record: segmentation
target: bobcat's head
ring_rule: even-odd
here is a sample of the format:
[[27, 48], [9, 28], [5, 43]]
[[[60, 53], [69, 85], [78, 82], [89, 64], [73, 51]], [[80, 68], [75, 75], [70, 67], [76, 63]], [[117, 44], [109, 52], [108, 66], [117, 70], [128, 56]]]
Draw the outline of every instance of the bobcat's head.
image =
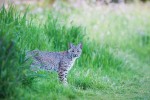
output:
[[69, 55], [73, 58], [79, 58], [82, 52], [82, 44], [81, 43], [76, 46], [71, 43], [69, 45], [69, 50], [68, 51]]

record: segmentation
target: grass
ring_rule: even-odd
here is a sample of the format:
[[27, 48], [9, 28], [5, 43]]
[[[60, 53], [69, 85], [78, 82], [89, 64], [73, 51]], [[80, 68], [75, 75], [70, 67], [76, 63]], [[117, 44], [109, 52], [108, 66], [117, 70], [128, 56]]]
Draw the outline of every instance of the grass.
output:
[[[64, 17], [59, 17], [55, 18], [55, 12], [48, 14], [48, 17], [45, 13], [45, 20], [42, 25], [35, 21], [39, 18], [33, 18], [34, 20], [31, 19], [29, 15], [27, 18], [27, 13], [22, 14], [13, 7], [8, 8], [7, 10], [3, 7], [0, 11], [0, 58], [0, 84], [0, 95], [1, 99], [48, 99], [83, 99], [87, 100], [96, 99], [117, 99], [121, 100], [128, 99], [149, 99], [150, 90], [149, 86], [150, 82], [149, 54], [150, 50], [149, 34], [150, 30], [148, 26], [150, 26], [150, 22], [148, 22], [150, 15], [148, 12], [148, 8], [144, 7], [143, 12], [140, 12], [141, 6], [137, 5], [138, 9], [133, 9], [133, 5], [131, 5], [125, 9], [129, 9], [126, 11], [123, 7], [119, 6], [119, 10], [116, 10], [111, 7], [104, 7], [106, 6], [100, 8], [96, 7], [90, 8], [79, 8], [81, 9], [73, 8], [71, 9], [70, 13], [65, 13], [66, 8], [64, 7], [60, 10], [64, 13], [57, 12]], [[82, 56], [78, 60], [69, 74], [68, 78], [69, 86], [65, 87], [60, 84], [57, 77], [57, 74], [53, 72], [51, 73], [43, 71], [37, 72], [39, 73], [34, 73], [29, 70], [29, 64], [24, 62], [24, 56], [26, 51], [37, 49], [47, 51], [63, 51], [67, 49], [69, 41], [75, 43], [73, 44], [83, 43], [83, 52]], [[61, 18], [65, 20], [64, 22], [61, 22]], [[106, 9], [105, 13], [102, 9]], [[70, 21], [74, 21], [71, 25]], [[94, 13], [91, 15], [92, 11]]]

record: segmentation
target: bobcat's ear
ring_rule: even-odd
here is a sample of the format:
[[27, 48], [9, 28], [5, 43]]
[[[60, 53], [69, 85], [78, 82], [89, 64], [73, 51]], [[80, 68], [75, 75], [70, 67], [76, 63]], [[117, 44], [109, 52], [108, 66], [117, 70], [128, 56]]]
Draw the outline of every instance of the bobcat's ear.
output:
[[82, 49], [82, 43], [79, 43], [78, 46], [79, 47]]
[[73, 47], [74, 45], [71, 43], [69, 43], [69, 49]]

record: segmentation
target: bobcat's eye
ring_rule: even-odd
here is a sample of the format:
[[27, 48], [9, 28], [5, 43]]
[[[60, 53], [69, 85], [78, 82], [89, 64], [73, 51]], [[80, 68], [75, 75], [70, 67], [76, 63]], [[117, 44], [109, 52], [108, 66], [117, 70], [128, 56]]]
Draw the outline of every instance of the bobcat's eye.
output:
[[71, 51], [74, 52], [74, 50]]
[[76, 51], [79, 52], [79, 50]]

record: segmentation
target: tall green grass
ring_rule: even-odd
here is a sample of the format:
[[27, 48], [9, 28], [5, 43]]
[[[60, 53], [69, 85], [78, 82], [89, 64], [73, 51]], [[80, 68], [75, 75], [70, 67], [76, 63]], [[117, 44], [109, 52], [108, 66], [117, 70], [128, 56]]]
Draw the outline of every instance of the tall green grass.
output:
[[[16, 26], [14, 25], [18, 25], [21, 21], [19, 18], [19, 16], [15, 15], [14, 11], [13, 9], [9, 9], [9, 11], [5, 11], [7, 10], [3, 7], [0, 11], [0, 44], [0, 85], [0, 97], [2, 98], [6, 98], [12, 96], [10, 95], [16, 96], [15, 90], [14, 86], [15, 87], [19, 84], [20, 84], [19, 79], [22, 74], [22, 72], [21, 74], [18, 72], [20, 64], [19, 66], [19, 63], [20, 62], [19, 53], [20, 51], [17, 46], [16, 43], [15, 35], [13, 30], [15, 30]], [[21, 72], [23, 71], [19, 71]]]
[[[6, 10], [4, 6], [0, 10], [0, 56], [0, 84], [1, 82], [0, 89], [0, 97], [7, 99], [83, 99], [90, 98], [94, 97], [99, 98], [104, 92], [100, 92], [101, 90], [107, 92], [108, 89], [108, 94], [114, 91], [117, 92], [117, 88], [121, 87], [123, 83], [126, 84], [128, 80], [130, 80], [134, 74], [138, 75], [136, 71], [129, 68], [130, 64], [126, 63], [125, 58], [120, 58], [114, 55], [111, 50], [110, 46], [106, 44], [101, 44], [95, 41], [88, 39], [87, 33], [85, 29], [81, 26], [69, 25], [62, 24], [59, 19], [59, 17], [55, 18], [52, 13], [48, 15], [46, 21], [42, 25], [37, 23], [33, 20], [27, 17], [27, 12], [23, 14], [19, 12], [12, 6]], [[66, 87], [62, 86], [59, 82], [57, 78], [57, 73], [50, 73], [42, 71], [37, 73], [31, 72], [29, 69], [29, 64], [24, 62], [25, 51], [27, 51], [36, 49], [46, 51], [62, 51], [67, 50], [70, 41], [77, 45], [80, 41], [83, 45], [83, 51], [82, 55], [78, 60], [69, 74], [68, 79], [70, 86]], [[103, 93], [99, 95], [98, 93]]]

